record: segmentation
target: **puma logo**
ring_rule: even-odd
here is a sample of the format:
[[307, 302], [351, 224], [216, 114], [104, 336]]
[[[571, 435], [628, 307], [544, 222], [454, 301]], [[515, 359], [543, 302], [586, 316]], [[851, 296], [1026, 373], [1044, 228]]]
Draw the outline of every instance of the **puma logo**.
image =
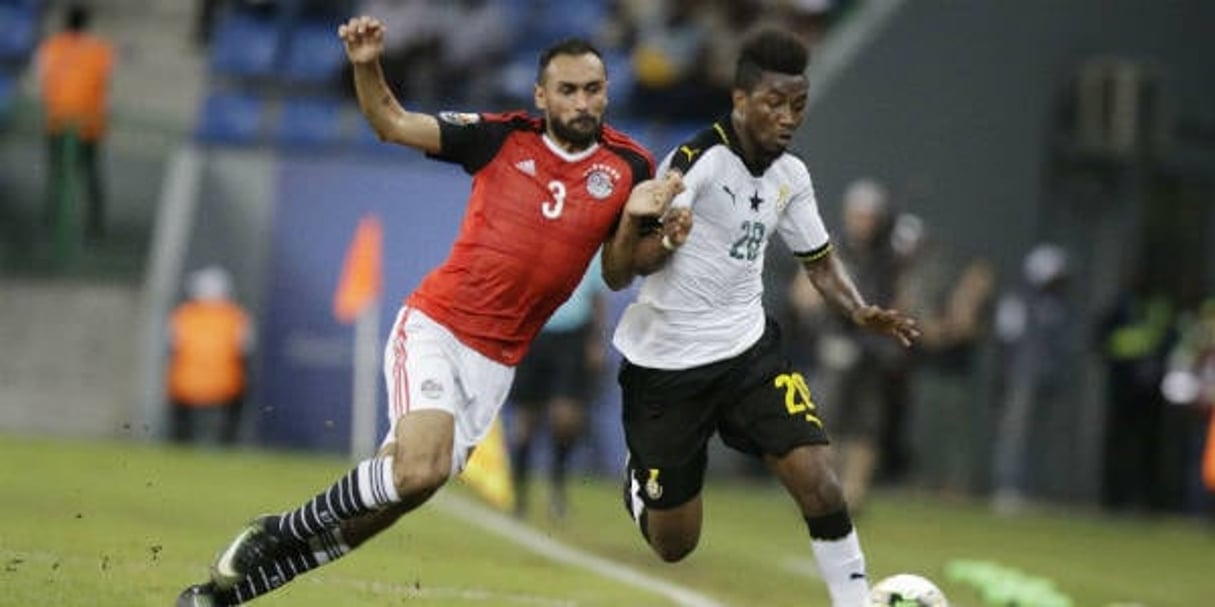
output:
[[724, 191], [730, 196], [732, 201], [732, 205], [736, 205], [736, 194], [731, 191], [729, 187], [723, 184], [721, 186]]

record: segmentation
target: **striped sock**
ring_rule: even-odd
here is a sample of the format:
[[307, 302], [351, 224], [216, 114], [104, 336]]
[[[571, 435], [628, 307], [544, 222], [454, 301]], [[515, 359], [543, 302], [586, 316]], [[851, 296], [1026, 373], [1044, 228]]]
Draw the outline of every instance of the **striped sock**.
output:
[[351, 548], [342, 540], [339, 529], [334, 528], [323, 532], [309, 540], [307, 546], [297, 551], [277, 557], [271, 562], [260, 566], [249, 572], [246, 578], [236, 584], [232, 589], [217, 596], [220, 603], [224, 605], [239, 605], [270, 592], [286, 584], [299, 575], [340, 558], [350, 552]]
[[393, 480], [393, 458], [388, 456], [372, 458], [361, 462], [345, 476], [327, 490], [319, 494], [296, 510], [285, 514], [278, 519], [278, 532], [303, 542], [320, 535], [328, 529], [336, 527], [340, 523], [400, 501]]

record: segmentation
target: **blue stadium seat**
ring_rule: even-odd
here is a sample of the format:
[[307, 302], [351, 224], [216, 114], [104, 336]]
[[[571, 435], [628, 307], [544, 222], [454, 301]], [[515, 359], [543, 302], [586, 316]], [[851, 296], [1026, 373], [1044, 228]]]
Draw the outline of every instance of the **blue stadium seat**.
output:
[[220, 92], [212, 92], [204, 101], [201, 107], [195, 131], [195, 137], [202, 142], [244, 145], [255, 144], [261, 142], [264, 101], [259, 97], [243, 92]]
[[342, 107], [339, 101], [332, 98], [292, 97], [283, 100], [272, 134], [273, 139], [281, 145], [300, 148], [311, 148], [331, 146], [337, 143], [341, 137]]
[[213, 74], [244, 78], [268, 78], [275, 72], [281, 37], [278, 25], [274, 19], [233, 12], [224, 15], [216, 26], [213, 35], [210, 52], [210, 69]]
[[33, 50], [38, 37], [39, 27], [39, 21], [36, 8], [19, 4], [0, 4], [0, 60], [23, 60], [29, 57]]
[[278, 75], [283, 80], [296, 83], [327, 84], [337, 77], [345, 63], [345, 55], [341, 43], [336, 34], [337, 25], [319, 21], [309, 21], [297, 24], [288, 31], [283, 51], [284, 55]]

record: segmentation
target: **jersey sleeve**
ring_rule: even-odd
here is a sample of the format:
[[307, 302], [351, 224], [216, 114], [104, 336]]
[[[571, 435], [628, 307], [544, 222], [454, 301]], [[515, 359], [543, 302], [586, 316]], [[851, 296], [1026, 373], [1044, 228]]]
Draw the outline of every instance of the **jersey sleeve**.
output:
[[450, 112], [441, 112], [436, 115], [440, 128], [440, 151], [427, 156], [435, 159], [460, 165], [470, 175], [476, 173], [494, 158], [511, 132], [518, 127], [516, 116], [512, 114], [499, 115]]
[[829, 235], [819, 212], [813, 184], [808, 171], [803, 170], [786, 206], [777, 222], [777, 230], [786, 245], [801, 262], [813, 261], [826, 255], [831, 249]]
[[710, 152], [723, 142], [718, 127], [713, 127], [702, 130], [673, 149], [664, 159], [658, 174], [662, 175], [669, 169], [678, 170], [683, 176], [684, 190], [672, 202], [672, 206], [690, 207], [700, 188], [714, 174], [714, 158], [706, 159]]

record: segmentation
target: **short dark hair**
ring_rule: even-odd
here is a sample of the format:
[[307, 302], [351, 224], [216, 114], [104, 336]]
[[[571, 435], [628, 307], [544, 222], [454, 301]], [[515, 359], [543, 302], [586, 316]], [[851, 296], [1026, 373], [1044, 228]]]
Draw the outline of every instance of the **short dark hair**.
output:
[[537, 84], [543, 82], [545, 70], [554, 57], [561, 55], [577, 56], [591, 53], [602, 61], [602, 55], [598, 49], [587, 40], [575, 37], [560, 40], [543, 51], [539, 58], [536, 79]]
[[91, 15], [88, 7], [82, 4], [71, 4], [66, 10], [64, 23], [67, 30], [80, 31], [87, 29], [89, 25]]
[[801, 75], [805, 73], [809, 59], [809, 51], [800, 39], [788, 32], [780, 29], [767, 28], [759, 31], [748, 37], [741, 49], [736, 65], [734, 80], [734, 88], [749, 91], [759, 82], [763, 71], [791, 75]]

